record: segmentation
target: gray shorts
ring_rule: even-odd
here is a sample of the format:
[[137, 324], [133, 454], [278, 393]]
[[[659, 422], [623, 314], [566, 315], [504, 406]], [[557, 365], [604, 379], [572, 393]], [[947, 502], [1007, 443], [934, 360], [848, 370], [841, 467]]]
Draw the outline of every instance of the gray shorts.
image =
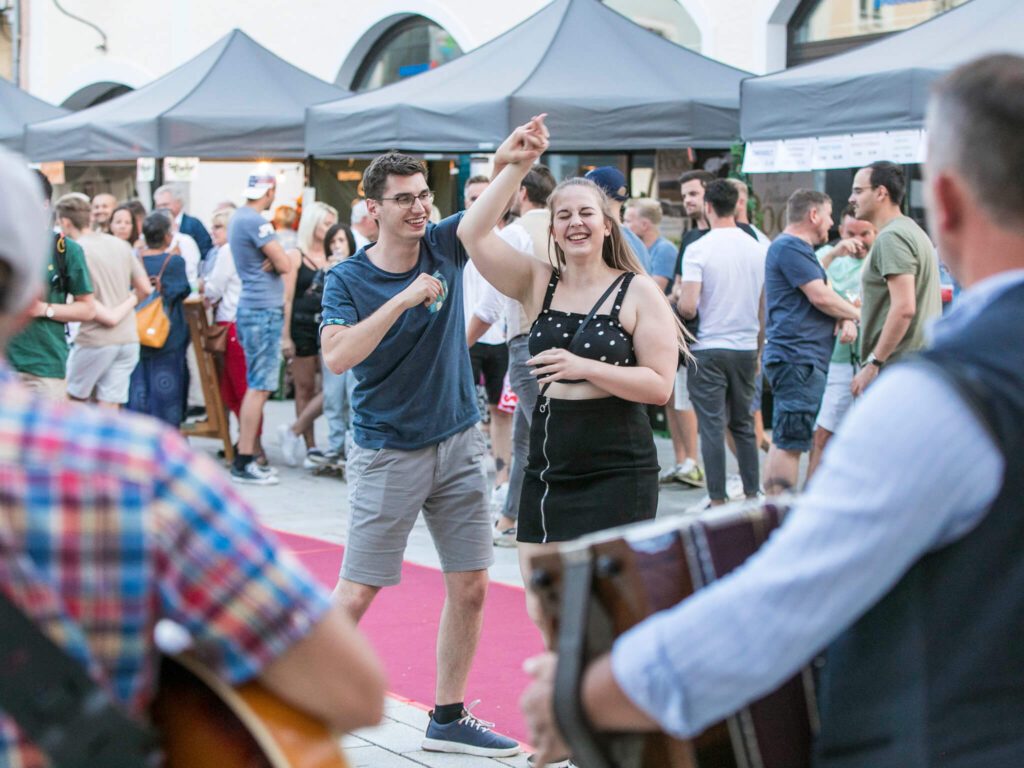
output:
[[349, 528], [341, 574], [343, 579], [370, 586], [389, 586], [400, 583], [402, 562], [409, 534], [421, 509], [445, 573], [487, 569], [493, 562], [493, 547], [485, 460], [486, 444], [480, 429], [473, 426], [435, 445], [413, 451], [353, 447], [347, 461], [350, 514]]
[[67, 369], [67, 394], [79, 400], [88, 400], [94, 396], [100, 402], [112, 404], [125, 404], [129, 398], [129, 382], [140, 356], [140, 344], [136, 343], [90, 347], [74, 346], [69, 355]]

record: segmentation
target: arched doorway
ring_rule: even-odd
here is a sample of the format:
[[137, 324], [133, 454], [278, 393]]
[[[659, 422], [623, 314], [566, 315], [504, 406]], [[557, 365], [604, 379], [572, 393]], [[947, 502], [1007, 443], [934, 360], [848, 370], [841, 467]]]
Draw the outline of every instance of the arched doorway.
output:
[[968, 0], [803, 0], [791, 17], [788, 26], [787, 67], [838, 53], [913, 26], [965, 3]]

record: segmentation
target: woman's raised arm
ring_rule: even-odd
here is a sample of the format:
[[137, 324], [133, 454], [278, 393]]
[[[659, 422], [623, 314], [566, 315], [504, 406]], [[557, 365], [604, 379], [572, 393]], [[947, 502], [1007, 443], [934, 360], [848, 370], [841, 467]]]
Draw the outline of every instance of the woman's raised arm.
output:
[[533, 163], [547, 148], [547, 132], [541, 115], [513, 131], [497, 151], [493, 162], [500, 171], [481, 196], [465, 214], [458, 228], [458, 235], [481, 275], [503, 294], [521, 301], [528, 298], [533, 286], [535, 270], [548, 268], [530, 256], [521, 253], [497, 236], [494, 227], [507, 208]]

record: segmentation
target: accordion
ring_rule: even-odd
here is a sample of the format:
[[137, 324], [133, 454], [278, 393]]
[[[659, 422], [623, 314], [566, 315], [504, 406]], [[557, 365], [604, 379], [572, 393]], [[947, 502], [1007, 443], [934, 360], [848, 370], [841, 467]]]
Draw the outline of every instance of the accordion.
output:
[[810, 768], [812, 738], [817, 726], [811, 670], [804, 670], [771, 693], [710, 728], [692, 741], [677, 740], [663, 733], [643, 734], [593, 733], [581, 709], [579, 691], [583, 672], [590, 661], [609, 650], [615, 638], [652, 614], [675, 605], [700, 588], [732, 571], [754, 553], [780, 523], [786, 509], [781, 502], [748, 501], [721, 507], [696, 515], [675, 516], [604, 531], [561, 545], [557, 552], [535, 557], [530, 587], [540, 599], [550, 647], [558, 651], [555, 691], [555, 716], [578, 764], [584, 768]]

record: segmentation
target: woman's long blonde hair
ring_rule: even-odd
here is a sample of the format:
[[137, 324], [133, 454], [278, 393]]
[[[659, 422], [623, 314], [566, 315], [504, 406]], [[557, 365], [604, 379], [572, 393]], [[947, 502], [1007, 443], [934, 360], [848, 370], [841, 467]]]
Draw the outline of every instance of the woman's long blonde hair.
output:
[[315, 201], [307, 207], [304, 207], [298, 229], [296, 240], [299, 250], [304, 254], [308, 254], [314, 244], [315, 232], [318, 227], [329, 214], [338, 220], [338, 213], [335, 208], [321, 201]]
[[[613, 269], [642, 274], [647, 274], [634, 252], [625, 241], [620, 223], [605, 213], [609, 199], [604, 190], [592, 181], [582, 177], [573, 177], [559, 183], [548, 198], [547, 204], [551, 222], [549, 226], [548, 261], [558, 274], [566, 264], [564, 252], [554, 238], [555, 201], [562, 191], [571, 187], [580, 187], [591, 191], [597, 198], [610, 234], [603, 239], [602, 258], [606, 265]], [[683, 326], [673, 307], [672, 312], [675, 323], [678, 346], [684, 357], [691, 358], [687, 342], [692, 339]], [[552, 258], [552, 249], [555, 255], [554, 262]], [[665, 300], [671, 306], [666, 295]]]

